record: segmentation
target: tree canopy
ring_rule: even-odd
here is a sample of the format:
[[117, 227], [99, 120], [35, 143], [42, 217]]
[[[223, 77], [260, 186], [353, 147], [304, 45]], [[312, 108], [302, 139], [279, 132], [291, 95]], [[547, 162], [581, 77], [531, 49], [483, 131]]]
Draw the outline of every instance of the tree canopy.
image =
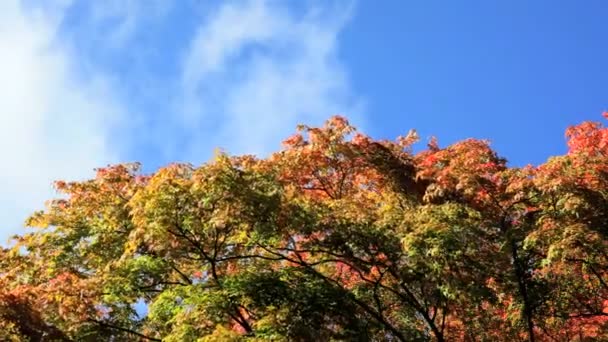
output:
[[46, 209], [35, 213], [26, 221], [31, 230], [14, 237], [11, 246], [0, 251], [0, 340], [12, 341], [394, 341], [608, 341], [608, 130], [601, 123], [585, 122], [566, 130], [568, 152], [537, 166], [512, 167], [483, 140], [467, 139], [442, 148], [433, 138], [426, 148], [413, 148], [418, 139], [415, 130], [393, 141], [376, 140], [355, 130], [343, 117], [333, 117], [322, 127], [300, 126], [281, 150], [267, 157], [217, 155], [205, 165], [172, 164], [152, 174], [141, 174], [138, 164], [119, 164], [98, 169], [93, 180], [55, 183], [59, 196], [47, 202]]

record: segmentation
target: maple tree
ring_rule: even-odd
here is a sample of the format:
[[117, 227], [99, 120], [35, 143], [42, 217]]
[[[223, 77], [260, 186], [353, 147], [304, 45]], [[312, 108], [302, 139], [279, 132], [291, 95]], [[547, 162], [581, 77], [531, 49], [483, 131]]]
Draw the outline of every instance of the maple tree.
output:
[[393, 141], [375, 140], [359, 132], [342, 117], [333, 117], [322, 127], [299, 126], [296, 134], [286, 140], [283, 149], [266, 158], [219, 154], [205, 165], [172, 164], [150, 175], [141, 175], [138, 164], [121, 164], [98, 169], [95, 178], [79, 182], [55, 182], [60, 197], [48, 202], [45, 210], [32, 214], [26, 225], [36, 228], [15, 238], [11, 247], [0, 252], [0, 338], [9, 341], [96, 341], [101, 340], [148, 341], [582, 341], [608, 340], [608, 129], [600, 123], [584, 123], [567, 129], [568, 153], [538, 166], [511, 167], [483, 140], [468, 139], [443, 148], [433, 139], [425, 150], [415, 153], [413, 147], [418, 139], [415, 130]]

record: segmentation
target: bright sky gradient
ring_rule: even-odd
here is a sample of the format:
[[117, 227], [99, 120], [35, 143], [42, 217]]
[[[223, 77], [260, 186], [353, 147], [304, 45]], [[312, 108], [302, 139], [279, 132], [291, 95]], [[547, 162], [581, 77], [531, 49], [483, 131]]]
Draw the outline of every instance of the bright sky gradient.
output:
[[318, 124], [331, 115], [341, 113], [374, 137], [392, 138], [416, 127], [424, 140], [435, 134], [443, 145], [468, 137], [491, 138], [496, 149], [515, 165], [536, 164], [565, 150], [563, 132], [567, 126], [585, 120], [600, 120], [600, 113], [608, 108], [608, 25], [608, 4], [605, 0], [571, 1], [329, 1], [67, 0], [1, 0], [0, 5], [0, 187], [0, 239], [21, 230], [23, 219], [54, 195], [51, 184], [54, 179], [80, 179], [93, 176], [93, 168], [120, 161], [141, 161], [148, 172], [172, 161], [204, 162], [218, 146], [232, 153], [265, 153], [275, 150], [299, 122]]

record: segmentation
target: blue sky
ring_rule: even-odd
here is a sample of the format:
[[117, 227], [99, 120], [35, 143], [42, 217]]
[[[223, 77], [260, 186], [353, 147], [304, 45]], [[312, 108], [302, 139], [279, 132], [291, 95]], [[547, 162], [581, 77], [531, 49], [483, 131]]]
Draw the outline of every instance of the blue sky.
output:
[[364, 131], [378, 138], [392, 138], [416, 127], [424, 141], [434, 134], [443, 145], [468, 137], [487, 138], [514, 165], [536, 164], [565, 151], [563, 132], [567, 126], [585, 120], [599, 120], [601, 112], [608, 108], [608, 68], [605, 62], [608, 50], [608, 4], [604, 1], [340, 1], [324, 1], [74, 0], [5, 0], [0, 2], [0, 150], [3, 160], [0, 170], [0, 238], [19, 231], [24, 217], [54, 195], [51, 184], [54, 179], [81, 179], [93, 176], [93, 168], [121, 161], [141, 161], [148, 172], [172, 161], [205, 162], [218, 146], [232, 153], [267, 153], [276, 149], [297, 123], [319, 124], [332, 114], [344, 114]]

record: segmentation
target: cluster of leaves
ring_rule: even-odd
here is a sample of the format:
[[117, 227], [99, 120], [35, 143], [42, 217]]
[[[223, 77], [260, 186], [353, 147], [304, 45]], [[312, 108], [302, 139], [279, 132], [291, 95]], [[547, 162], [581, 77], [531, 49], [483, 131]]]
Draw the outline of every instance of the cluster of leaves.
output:
[[377, 141], [356, 131], [343, 117], [333, 117], [321, 128], [302, 126], [282, 150], [262, 160], [251, 156], [230, 157], [222, 154], [201, 167], [175, 163], [151, 175], [140, 175], [136, 163], [100, 168], [93, 180], [55, 184], [62, 197], [48, 202], [46, 210], [34, 214], [27, 223], [34, 231], [15, 237], [13, 246], [0, 254], [0, 339], [11, 341], [264, 341], [583, 341], [608, 340], [608, 130], [599, 123], [585, 123], [567, 130], [569, 152], [537, 167], [511, 168], [483, 141], [470, 139], [442, 148], [433, 140], [424, 151], [413, 153], [412, 145], [418, 140], [414, 131], [393, 141]]

